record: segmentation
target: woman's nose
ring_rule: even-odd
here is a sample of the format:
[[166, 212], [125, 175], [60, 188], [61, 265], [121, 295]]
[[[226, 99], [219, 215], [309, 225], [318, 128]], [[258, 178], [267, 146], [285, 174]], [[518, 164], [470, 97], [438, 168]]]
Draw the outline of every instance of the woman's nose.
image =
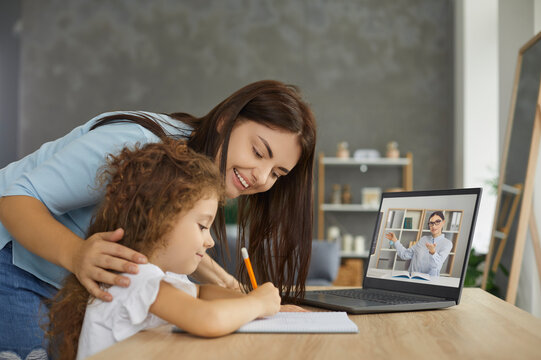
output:
[[257, 168], [252, 172], [253, 182], [255, 185], [262, 186], [266, 184], [271, 171], [270, 169], [258, 168]]

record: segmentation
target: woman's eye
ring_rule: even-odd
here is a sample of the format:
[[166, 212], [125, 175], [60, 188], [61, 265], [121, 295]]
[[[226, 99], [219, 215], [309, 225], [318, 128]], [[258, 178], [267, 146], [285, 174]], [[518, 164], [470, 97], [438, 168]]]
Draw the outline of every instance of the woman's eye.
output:
[[207, 229], [209, 228], [205, 226], [204, 226], [200, 224], [199, 223], [200, 230], [203, 231]]
[[253, 147], [253, 151], [256, 157], [261, 158], [263, 157], [261, 153], [259, 153], [255, 147]]
[[281, 175], [275, 172], [272, 173], [272, 174], [274, 178], [278, 179]]

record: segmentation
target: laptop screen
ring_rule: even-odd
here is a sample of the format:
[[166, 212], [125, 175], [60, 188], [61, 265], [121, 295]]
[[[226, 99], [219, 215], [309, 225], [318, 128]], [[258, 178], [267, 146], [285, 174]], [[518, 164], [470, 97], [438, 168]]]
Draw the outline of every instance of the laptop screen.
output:
[[434, 288], [441, 288], [440, 294], [447, 297], [454, 297], [458, 295], [463, 283], [480, 199], [481, 189], [466, 189], [386, 193], [382, 195], [378, 218], [370, 251], [364, 286], [373, 286], [434, 295]]

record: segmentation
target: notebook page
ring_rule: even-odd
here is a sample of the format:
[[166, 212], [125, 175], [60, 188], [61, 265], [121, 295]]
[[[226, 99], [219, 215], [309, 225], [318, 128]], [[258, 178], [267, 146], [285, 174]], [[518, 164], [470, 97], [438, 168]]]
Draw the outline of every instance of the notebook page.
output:
[[357, 325], [349, 319], [346, 312], [279, 312], [273, 316], [254, 320], [242, 326], [236, 332], [245, 333], [357, 333], [358, 329]]

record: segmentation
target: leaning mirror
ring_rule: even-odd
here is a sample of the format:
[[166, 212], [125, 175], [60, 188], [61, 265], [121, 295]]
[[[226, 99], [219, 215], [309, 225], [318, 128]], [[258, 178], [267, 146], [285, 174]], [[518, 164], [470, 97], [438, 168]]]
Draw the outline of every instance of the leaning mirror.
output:
[[532, 212], [532, 202], [534, 181], [538, 155], [541, 132], [540, 97], [541, 69], [541, 32], [521, 48], [518, 57], [509, 119], [500, 170], [498, 190], [498, 197], [491, 241], [484, 271], [482, 287], [512, 303], [515, 301], [525, 241]]

